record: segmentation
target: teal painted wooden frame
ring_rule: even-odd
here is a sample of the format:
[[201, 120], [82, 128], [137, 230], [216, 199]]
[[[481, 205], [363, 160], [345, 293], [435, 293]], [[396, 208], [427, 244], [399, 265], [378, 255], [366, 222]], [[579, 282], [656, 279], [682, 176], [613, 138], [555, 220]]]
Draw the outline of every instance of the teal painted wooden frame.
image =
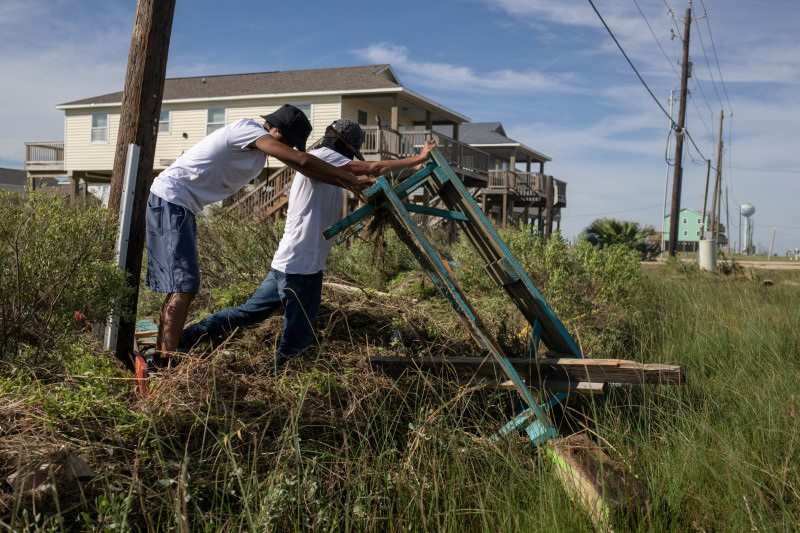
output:
[[[547, 400], [541, 406], [511, 364], [496, 341], [488, 335], [481, 319], [450, 275], [449, 269], [411, 216], [412, 212], [445, 217], [455, 221], [486, 262], [486, 271], [494, 281], [503, 287], [531, 326], [530, 356], [534, 358], [541, 340], [552, 351], [566, 357], [583, 357], [579, 348], [563, 324], [555, 315], [493, 226], [438, 150], [431, 151], [432, 161], [407, 179], [392, 187], [386, 177], [380, 177], [374, 185], [364, 192], [369, 202], [323, 232], [325, 238], [331, 238], [358, 224], [377, 210], [384, 209], [399, 238], [404, 242], [440, 291], [449, 301], [474, 338], [499, 364], [527, 407], [499, 431], [497, 438], [516, 430], [524, 430], [533, 444], [538, 445], [556, 436], [557, 432], [547, 414], [551, 408], [564, 401], [566, 394], [548, 394]], [[402, 202], [412, 193], [423, 185], [440, 197], [448, 210], [414, 206]]]

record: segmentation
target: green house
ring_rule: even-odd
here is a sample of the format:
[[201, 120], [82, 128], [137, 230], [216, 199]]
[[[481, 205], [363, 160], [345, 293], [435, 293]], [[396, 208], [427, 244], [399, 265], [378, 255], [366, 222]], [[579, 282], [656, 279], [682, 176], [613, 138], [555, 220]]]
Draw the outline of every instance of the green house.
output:
[[[677, 249], [683, 251], [696, 251], [698, 247], [704, 225], [701, 212], [688, 208], [684, 208], [679, 211], [678, 236]], [[670, 232], [671, 216], [669, 215], [664, 218], [664, 241], [667, 248], [671, 238]], [[724, 233], [725, 227], [720, 224], [720, 229], [719, 244], [727, 244], [727, 239]], [[706, 214], [705, 223], [707, 225], [710, 217]]]

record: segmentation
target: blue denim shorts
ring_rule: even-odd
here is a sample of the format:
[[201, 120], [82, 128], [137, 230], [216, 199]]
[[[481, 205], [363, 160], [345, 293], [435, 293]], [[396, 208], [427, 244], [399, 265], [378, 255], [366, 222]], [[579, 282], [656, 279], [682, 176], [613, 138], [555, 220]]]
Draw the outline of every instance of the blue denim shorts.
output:
[[196, 223], [194, 214], [186, 208], [172, 203], [150, 193], [147, 205], [146, 217], [147, 235], [147, 271], [146, 282], [151, 291], [169, 293], [175, 292], [198, 293], [200, 286], [200, 275], [196, 242]]

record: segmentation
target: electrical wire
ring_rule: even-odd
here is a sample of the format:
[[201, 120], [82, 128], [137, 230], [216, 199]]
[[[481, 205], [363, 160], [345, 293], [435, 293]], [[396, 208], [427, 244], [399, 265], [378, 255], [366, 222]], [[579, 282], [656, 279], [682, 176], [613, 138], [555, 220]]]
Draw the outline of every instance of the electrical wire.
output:
[[[624, 50], [614, 34], [600, 13], [592, 0], [588, 0], [588, 1], [603, 25], [632, 69], [651, 97], [661, 110], [670, 120], [676, 129], [677, 125], [658, 99], [656, 97], [639, 72], [636, 68], [627, 54]], [[701, 156], [701, 157], [705, 162], [705, 157], [686, 128], [684, 127], [684, 134], [688, 137], [695, 149]]]
[[[618, 214], [630, 212], [640, 211], [657, 208], [662, 208], [664, 203], [660, 203], [654, 205], [627, 209], [623, 210], [590, 214], [571, 214], [567, 215], [563, 214], [560, 216], [563, 218], [588, 217], [601, 216], [613, 214]], [[689, 200], [701, 198], [703, 196], [701, 195], [690, 197], [685, 199]]]
[[700, 0], [704, 11], [706, 23], [709, 31], [709, 36], [711, 43], [720, 79], [720, 83], [722, 86], [725, 97], [729, 107], [729, 111], [732, 117], [733, 113], [732, 108], [724, 81], [719, 63], [718, 55], [716, 49], [710, 25], [709, 19], [705, 5], [703, 0]]
[[670, 66], [673, 70], [679, 81], [681, 76], [675, 67], [672, 61], [666, 53], [661, 44], [648, 20], [638, 3], [637, 0], [633, 0], [640, 14], [644, 20], [648, 27], [653, 37], [662, 53], [667, 60]]

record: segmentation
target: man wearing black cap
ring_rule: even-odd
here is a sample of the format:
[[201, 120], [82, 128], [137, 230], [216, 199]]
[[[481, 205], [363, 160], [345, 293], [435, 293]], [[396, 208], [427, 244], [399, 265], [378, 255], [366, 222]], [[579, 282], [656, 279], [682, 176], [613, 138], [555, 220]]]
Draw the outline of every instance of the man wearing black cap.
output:
[[152, 291], [167, 293], [161, 312], [155, 360], [157, 367], [166, 361], [160, 358], [176, 351], [190, 304], [200, 287], [200, 276], [197, 253], [195, 216], [207, 205], [223, 200], [236, 192], [260, 174], [265, 166], [267, 156], [272, 156], [298, 171], [317, 180], [351, 190], [357, 195], [375, 180], [366, 176], [358, 177], [351, 172], [333, 165], [305, 152], [306, 142], [312, 127], [304, 112], [293, 106], [285, 105], [274, 112], [263, 116], [265, 123], [261, 124], [251, 119], [241, 119], [210, 134], [182, 155], [155, 178], [148, 201], [146, 218], [148, 263], [147, 283]]
[[[322, 276], [334, 240], [324, 240], [322, 231], [337, 221], [341, 215], [344, 198], [340, 184], [326, 179], [321, 180], [298, 171], [291, 186], [285, 230], [272, 262], [270, 271], [260, 286], [247, 302], [239, 306], [222, 310], [185, 329], [180, 339], [180, 350], [187, 350], [202, 340], [220, 341], [236, 329], [258, 324], [280, 309], [284, 309], [284, 328], [275, 358], [276, 367], [280, 367], [288, 360], [298, 355], [314, 341], [313, 328], [321, 300]], [[339, 119], [328, 127], [319, 147], [310, 153], [333, 165], [359, 176], [376, 176], [401, 170], [424, 162], [436, 142], [427, 141], [419, 155], [404, 159], [366, 162], [360, 151], [364, 138], [364, 132], [358, 124], [347, 119]]]

